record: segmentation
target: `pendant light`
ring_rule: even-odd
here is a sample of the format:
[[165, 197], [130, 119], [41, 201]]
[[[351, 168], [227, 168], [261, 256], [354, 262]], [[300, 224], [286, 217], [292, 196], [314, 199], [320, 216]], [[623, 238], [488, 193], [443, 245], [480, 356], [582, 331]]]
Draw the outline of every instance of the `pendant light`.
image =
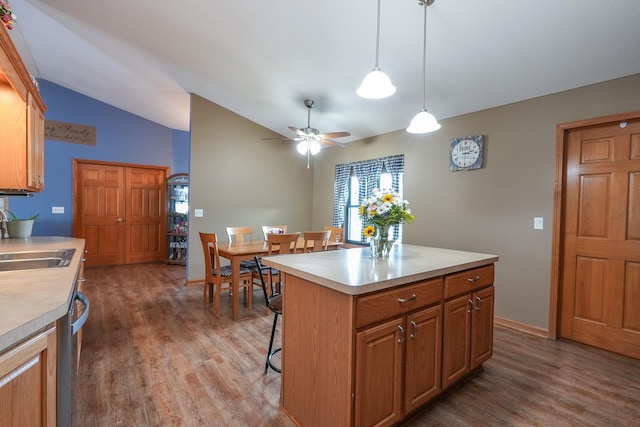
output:
[[438, 130], [441, 126], [433, 115], [427, 111], [426, 106], [426, 33], [427, 11], [428, 6], [432, 5], [435, 0], [418, 0], [418, 4], [424, 7], [424, 29], [423, 52], [423, 71], [422, 75], [423, 101], [423, 108], [415, 115], [411, 121], [407, 131], [411, 133], [426, 133]]
[[366, 75], [357, 91], [358, 95], [364, 98], [371, 99], [379, 99], [388, 97], [395, 93], [396, 89], [387, 75], [381, 71], [378, 65], [380, 26], [380, 0], [378, 0], [377, 19], [376, 53], [375, 65], [372, 71]]

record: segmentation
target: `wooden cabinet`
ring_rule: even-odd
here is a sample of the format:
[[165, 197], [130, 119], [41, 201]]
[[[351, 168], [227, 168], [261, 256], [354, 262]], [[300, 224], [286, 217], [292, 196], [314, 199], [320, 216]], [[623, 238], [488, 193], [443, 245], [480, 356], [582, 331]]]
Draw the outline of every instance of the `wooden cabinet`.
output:
[[189, 185], [189, 179], [188, 174], [180, 173], [169, 176], [167, 180], [167, 231], [166, 235], [167, 239], [167, 255], [166, 262], [170, 264], [176, 264], [185, 265], [187, 260], [188, 244], [187, 238], [188, 234]]
[[449, 298], [444, 303], [443, 335], [442, 384], [444, 390], [463, 378], [492, 356], [493, 342], [493, 314], [494, 308], [493, 265], [467, 271], [450, 276], [445, 279], [445, 298]]
[[0, 426], [28, 427], [56, 425], [56, 330], [54, 326], [47, 330], [39, 333], [0, 355]]
[[26, 143], [27, 153], [27, 170], [26, 183], [28, 189], [32, 191], [42, 191], [44, 187], [44, 114], [39, 105], [36, 98], [32, 93], [28, 93], [27, 126], [27, 139]]
[[0, 26], [0, 140], [2, 144], [3, 152], [0, 158], [0, 190], [12, 190], [36, 192], [41, 191], [44, 185], [44, 114], [46, 107], [8, 34], [4, 26]]
[[440, 353], [442, 306], [438, 305], [401, 317], [357, 333], [356, 340], [356, 393], [355, 406], [356, 426], [377, 426], [392, 425], [403, 419], [405, 415], [424, 404], [440, 393]]
[[362, 329], [356, 334], [355, 400], [355, 426], [391, 425], [402, 419], [407, 414], [428, 401], [440, 392], [440, 362], [443, 280], [439, 278], [357, 298], [356, 324], [365, 327], [376, 322], [391, 319], [382, 324]]

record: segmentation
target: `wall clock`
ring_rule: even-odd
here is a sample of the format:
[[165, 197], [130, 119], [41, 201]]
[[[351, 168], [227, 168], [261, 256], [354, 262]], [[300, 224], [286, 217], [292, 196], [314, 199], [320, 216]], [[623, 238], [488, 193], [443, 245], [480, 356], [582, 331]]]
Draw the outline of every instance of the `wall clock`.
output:
[[459, 138], [455, 138], [450, 141], [449, 162], [449, 171], [461, 171], [478, 169], [483, 166], [484, 158], [484, 135], [476, 135]]

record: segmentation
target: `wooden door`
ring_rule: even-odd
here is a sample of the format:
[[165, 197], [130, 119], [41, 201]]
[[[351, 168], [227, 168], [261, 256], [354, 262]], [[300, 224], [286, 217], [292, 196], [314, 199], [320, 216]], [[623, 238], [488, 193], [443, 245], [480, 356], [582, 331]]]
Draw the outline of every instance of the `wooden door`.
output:
[[120, 164], [111, 164], [86, 161], [74, 161], [74, 236], [84, 238], [86, 242], [86, 267], [135, 263], [160, 261], [164, 258], [165, 178], [168, 168]]
[[405, 377], [404, 409], [406, 414], [432, 399], [440, 393], [441, 389], [441, 342], [442, 306], [438, 305], [407, 316], [407, 335]]
[[87, 163], [78, 163], [75, 174], [74, 217], [74, 236], [84, 238], [86, 252], [85, 256], [86, 266], [111, 265], [125, 264], [125, 203], [124, 168], [110, 165]]
[[570, 131], [567, 138], [566, 157], [566, 192], [564, 203], [563, 257], [560, 296], [560, 336], [566, 338], [633, 357], [640, 358], [640, 249], [640, 121], [630, 121], [624, 125], [614, 123]]
[[356, 334], [356, 339], [355, 422], [355, 426], [383, 426], [392, 425], [403, 418], [402, 397], [402, 372], [404, 361], [403, 354], [404, 342], [406, 335], [404, 328], [403, 318], [398, 318], [382, 324], [365, 330]]
[[163, 244], [165, 228], [164, 213], [164, 201], [165, 175], [164, 171], [156, 169], [134, 168], [126, 168], [125, 193], [127, 197], [125, 220], [125, 237], [127, 244], [126, 257], [125, 263], [134, 263], [156, 261], [164, 258], [165, 248]]
[[471, 295], [467, 294], [444, 303], [443, 325], [442, 382], [442, 388], [445, 389], [470, 372], [470, 318], [472, 310]]
[[493, 344], [494, 297], [494, 287], [492, 286], [473, 293], [472, 298], [474, 307], [471, 319], [471, 347], [470, 354], [471, 358], [470, 365], [470, 370], [478, 367], [492, 356]]

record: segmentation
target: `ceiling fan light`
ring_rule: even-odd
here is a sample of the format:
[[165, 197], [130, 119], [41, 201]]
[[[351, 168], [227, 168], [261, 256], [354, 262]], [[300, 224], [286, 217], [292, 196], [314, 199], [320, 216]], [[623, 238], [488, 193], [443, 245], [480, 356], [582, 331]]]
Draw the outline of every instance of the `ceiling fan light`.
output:
[[407, 128], [407, 132], [419, 134], [424, 133], [432, 132], [440, 129], [441, 125], [437, 121], [435, 117], [425, 109], [421, 109], [419, 113], [414, 116], [410, 123], [409, 127]]
[[366, 75], [356, 93], [361, 97], [369, 99], [380, 99], [388, 97], [395, 93], [396, 87], [391, 82], [390, 78], [383, 72], [378, 69], [380, 68], [374, 68], [373, 71]]
[[306, 140], [302, 140], [304, 141], [299, 142], [296, 147], [298, 152], [302, 155], [308, 154], [307, 153], [308, 148], [308, 143]]
[[320, 152], [321, 148], [320, 144], [318, 141], [314, 140], [309, 142], [309, 149], [311, 154], [314, 155], [318, 154]]

